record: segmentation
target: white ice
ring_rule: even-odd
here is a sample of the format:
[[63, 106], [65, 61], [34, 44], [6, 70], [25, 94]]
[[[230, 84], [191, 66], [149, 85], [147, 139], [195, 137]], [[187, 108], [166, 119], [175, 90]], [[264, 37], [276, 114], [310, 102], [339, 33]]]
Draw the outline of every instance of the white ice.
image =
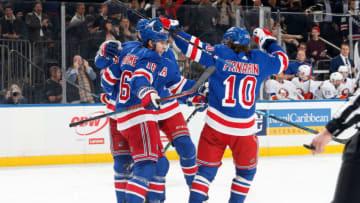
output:
[[[113, 187], [113, 175], [112, 164], [107, 163], [105, 164], [93, 164], [46, 166], [16, 167], [0, 168], [0, 203], [53, 203], [116, 203], [115, 195]], [[334, 155], [263, 157], [259, 158], [258, 171], [245, 203], [329, 203], [332, 199], [341, 162], [341, 154]], [[231, 159], [225, 159], [215, 179], [210, 188], [209, 195], [210, 196], [209, 203], [224, 203], [228, 201], [230, 190], [231, 181], [234, 176], [234, 167]], [[171, 161], [170, 171], [167, 177], [166, 187], [167, 197], [166, 203], [183, 203], [187, 202], [188, 196], [188, 190], [185, 184], [178, 161]]]

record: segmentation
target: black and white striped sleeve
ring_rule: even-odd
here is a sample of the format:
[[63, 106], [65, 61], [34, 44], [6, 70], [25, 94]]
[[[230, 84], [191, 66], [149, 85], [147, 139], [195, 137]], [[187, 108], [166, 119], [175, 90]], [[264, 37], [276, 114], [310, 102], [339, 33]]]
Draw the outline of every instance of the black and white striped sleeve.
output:
[[336, 136], [342, 131], [356, 123], [360, 122], [360, 113], [359, 109], [360, 105], [360, 93], [351, 98], [350, 100], [346, 102], [342, 108], [337, 111], [333, 118], [326, 126], [327, 130], [332, 134]]

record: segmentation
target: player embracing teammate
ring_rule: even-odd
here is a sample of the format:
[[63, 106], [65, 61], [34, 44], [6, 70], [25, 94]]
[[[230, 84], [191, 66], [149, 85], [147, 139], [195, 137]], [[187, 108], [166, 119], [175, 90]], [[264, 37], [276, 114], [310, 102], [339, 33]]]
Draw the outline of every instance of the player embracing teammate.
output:
[[[205, 200], [211, 183], [216, 175], [218, 169], [221, 165], [222, 157], [227, 145], [231, 149], [237, 174], [232, 181], [230, 203], [243, 203], [248, 192], [256, 171], [258, 155], [258, 140], [255, 134], [256, 130], [255, 117], [255, 103], [262, 83], [268, 76], [283, 72], [288, 66], [288, 57], [282, 48], [276, 44], [276, 40], [266, 29], [256, 28], [253, 33], [254, 40], [259, 46], [261, 50], [253, 50], [249, 49], [250, 39], [250, 34], [244, 29], [233, 27], [227, 30], [223, 38], [223, 43], [214, 46], [200, 41], [197, 37], [188, 34], [178, 28], [178, 21], [160, 18], [165, 28], [177, 33], [181, 37], [174, 36], [175, 43], [187, 57], [206, 66], [216, 66], [216, 71], [209, 79], [208, 109], [206, 115], [206, 122], [202, 131], [198, 147], [197, 163], [199, 167], [191, 188], [189, 203], [200, 203]], [[192, 45], [184, 40], [191, 41]]]
[[[167, 51], [167, 33], [161, 32], [162, 25], [155, 22], [140, 21], [137, 27], [143, 42], [126, 42], [120, 51], [117, 43], [110, 41], [103, 43], [94, 62], [100, 68], [106, 68], [102, 75], [102, 82], [103, 88], [108, 94], [102, 96], [102, 100], [110, 106], [116, 101], [116, 105], [111, 110], [121, 110], [133, 105], [142, 104], [143, 108], [123, 112], [118, 114], [116, 120], [110, 121], [112, 143], [111, 148], [114, 159], [115, 179], [115, 186], [118, 203], [127, 202], [143, 202], [146, 194], [148, 202], [164, 202], [165, 176], [168, 170], [168, 163], [162, 152], [162, 146], [160, 141], [159, 128], [166, 134], [180, 156], [180, 162], [182, 166], [187, 184], [191, 184], [197, 168], [195, 163], [196, 157], [195, 148], [189, 136], [189, 132], [177, 102], [173, 100], [165, 104], [160, 108], [158, 101], [160, 95], [164, 97], [181, 92], [192, 87], [196, 82], [188, 80], [180, 75], [179, 69], [171, 52]], [[201, 100], [202, 96], [195, 94], [187, 99], [195, 102]], [[134, 163], [133, 168], [128, 166]]]

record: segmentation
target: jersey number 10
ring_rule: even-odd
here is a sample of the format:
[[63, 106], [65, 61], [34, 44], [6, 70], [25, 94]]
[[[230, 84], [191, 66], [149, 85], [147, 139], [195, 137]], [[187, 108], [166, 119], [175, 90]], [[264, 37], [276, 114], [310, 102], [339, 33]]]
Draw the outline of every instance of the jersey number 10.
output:
[[[242, 78], [240, 82], [240, 84], [238, 88], [238, 97], [239, 103], [243, 109], [250, 109], [253, 105], [255, 101], [255, 92], [257, 79], [255, 77], [251, 76], [247, 76], [243, 78]], [[237, 100], [238, 99], [234, 98], [234, 93], [236, 90], [235, 86], [236, 82], [236, 77], [235, 75], [231, 75], [226, 79], [225, 79], [223, 83], [225, 86], [225, 95], [223, 99], [222, 100], [222, 105], [225, 107], [234, 107], [236, 104]]]

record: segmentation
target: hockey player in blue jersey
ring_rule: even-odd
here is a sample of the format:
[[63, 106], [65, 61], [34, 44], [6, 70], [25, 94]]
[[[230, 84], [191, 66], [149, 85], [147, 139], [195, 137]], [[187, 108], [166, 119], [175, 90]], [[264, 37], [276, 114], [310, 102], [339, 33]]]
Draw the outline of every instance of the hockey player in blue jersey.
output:
[[[174, 132], [177, 136], [176, 140], [178, 140], [179, 144], [183, 145], [182, 149], [186, 154], [186, 150], [188, 151], [189, 147], [185, 146], [188, 139], [193, 147], [194, 147], [189, 137], [185, 137], [185, 133], [189, 131], [186, 129], [188, 128], [184, 129], [188, 131], [184, 132], [183, 126], [182, 129], [177, 129], [175, 124], [182, 120], [184, 120], [183, 118], [181, 113], [177, 112], [178, 104], [173, 102], [172, 104], [168, 105], [168, 107], [164, 108], [158, 112], [158, 116], [162, 114], [162, 118], [166, 117], [165, 118], [164, 121], [168, 121], [169, 122], [164, 122], [162, 128], [163, 128], [165, 132], [170, 132]], [[173, 83], [174, 83], [170, 89], [181, 91], [186, 86], [192, 86], [193, 83], [189, 82], [186, 81], [186, 79], [179, 77], [179, 75], [177, 71], [173, 72], [176, 74], [171, 74], [173, 69], [178, 71], [178, 68], [173, 68], [169, 65], [169, 75], [176, 76], [177, 76]], [[121, 76], [114, 77], [114, 75], [118, 75], [119, 73], [108, 72], [108, 70], [106, 70], [103, 75], [104, 80], [102, 81], [106, 81], [104, 85], [105, 87], [113, 84], [112, 80], [117, 79]], [[191, 156], [193, 164], [195, 165], [195, 148], [191, 149], [190, 147], [190, 149], [193, 153], [193, 155]], [[128, 59], [124, 60], [131, 63], [131, 61], [136, 57], [130, 57], [130, 55], [129, 54]], [[191, 163], [189, 158], [185, 157], [186, 159], [182, 162], [185, 162], [185, 164]], [[100, 63], [98, 60], [94, 61], [101, 66], [101, 64], [105, 64], [108, 65], [107, 62], [103, 63], [104, 62]], [[174, 119], [172, 120], [167, 119], [170, 118], [176, 118], [176, 122], [174, 123]], [[162, 72], [162, 74], [166, 74], [167, 70], [165, 69], [166, 70]], [[146, 33], [144, 38], [150, 34]], [[101, 60], [101, 56], [96, 58]], [[188, 167], [188, 171], [192, 170], [190, 169], [192, 168]], [[173, 126], [174, 127], [170, 127], [170, 122]], [[164, 88], [162, 87], [158, 89], [162, 90]], [[186, 127], [186, 125], [185, 120], [184, 123], [185, 125], [182, 125]], [[181, 139], [181, 137], [183, 137], [186, 139]], [[116, 52], [115, 48], [113, 52]], [[104, 53], [107, 50], [103, 50]], [[121, 83], [122, 84], [126, 87], [125, 84]], [[180, 115], [181, 117], [183, 119], [180, 119]], [[153, 65], [157, 65], [155, 64], [150, 64]], [[98, 53], [102, 53], [101, 51]], [[115, 70], [115, 72], [117, 71], [119, 70]], [[187, 147], [187, 149], [183, 149]], [[182, 153], [180, 156], [183, 155]], [[151, 68], [151, 66], [148, 67]], [[125, 48], [125, 43], [124, 46]]]
[[[112, 41], [108, 41], [103, 43], [98, 52], [95, 62], [99, 68], [104, 69], [102, 75], [102, 85], [105, 93], [101, 95], [101, 100], [111, 112], [115, 110], [115, 102], [118, 98], [122, 98], [126, 97], [126, 83], [120, 81], [127, 77], [132, 77], [128, 73], [122, 74], [119, 61], [122, 61], [124, 54], [128, 53], [131, 49], [142, 46], [141, 42], [130, 42], [124, 43], [120, 51], [118, 51], [118, 45]], [[128, 181], [131, 177], [132, 167], [133, 161], [127, 140], [117, 128], [116, 118], [110, 118], [110, 128], [111, 150], [114, 159], [115, 181], [115, 186], [117, 201], [119, 203], [125, 202], [125, 193]], [[146, 194], [149, 202], [157, 203], [165, 199], [165, 177], [168, 171], [169, 165], [168, 161], [165, 156], [160, 156], [156, 165], [155, 175], [151, 179], [149, 183], [149, 190]], [[122, 95], [119, 95], [119, 89], [122, 88]], [[159, 145], [162, 150], [162, 145]]]
[[[236, 176], [232, 181], [230, 203], [243, 203], [248, 192], [256, 171], [258, 152], [258, 141], [255, 135], [256, 131], [255, 117], [255, 103], [261, 84], [268, 76], [282, 72], [286, 69], [288, 63], [288, 59], [282, 48], [276, 44], [276, 40], [267, 30], [260, 28], [256, 28], [253, 35], [255, 41], [263, 51], [259, 50], [252, 50], [249, 48], [250, 36], [248, 32], [244, 29], [233, 27], [227, 30], [223, 37], [223, 44], [219, 44], [215, 46], [201, 42], [198, 38], [188, 34], [178, 28], [179, 25], [177, 21], [160, 18], [165, 28], [169, 29], [175, 32], [183, 38], [203, 48], [203, 50], [196, 47], [186, 42], [181, 38], [174, 36], [176, 44], [186, 56], [206, 66], [216, 66], [216, 71], [209, 79], [209, 87], [208, 108], [206, 116], [206, 123], [202, 131], [198, 147], [197, 163], [199, 167], [191, 188], [191, 192], [189, 200], [190, 203], [202, 203], [206, 197], [210, 184], [213, 180], [221, 163], [222, 156], [227, 145], [232, 151], [236, 172]], [[219, 61], [203, 51], [204, 49], [219, 57]]]
[[[185, 178], [186, 182], [190, 188], [192, 181], [197, 169], [196, 160], [196, 152], [195, 147], [191, 140], [188, 128], [185, 121], [180, 109], [178, 102], [175, 100], [171, 100], [167, 102], [162, 104], [160, 111], [157, 112], [158, 122], [160, 128], [167, 136], [170, 142], [172, 143], [180, 157], [180, 162]], [[171, 89], [173, 94], [179, 93], [183, 89], [184, 85], [189, 87], [195, 82], [189, 81], [185, 78], [181, 76], [181, 79], [169, 89]], [[106, 87], [112, 85], [110, 76], [115, 75], [119, 75], [119, 73], [113, 73], [109, 70], [106, 70], [103, 75], [104, 81], [109, 81], [102, 86]], [[201, 99], [204, 100], [202, 96], [194, 96], [186, 100], [188, 104], [203, 102]], [[168, 50], [164, 52], [162, 56], [167, 58], [175, 62], [175, 58], [172, 51], [173, 50], [168, 49]], [[165, 97], [170, 96], [170, 93], [168, 89], [160, 88], [156, 89], [159, 91], [162, 98]], [[108, 65], [107, 61], [103, 62], [100, 59], [104, 58], [99, 55], [96, 58], [95, 62], [98, 66], [103, 67], [103, 64]], [[197, 107], [199, 111], [204, 110], [204, 106], [198, 105]], [[116, 53], [116, 49], [110, 46], [114, 53]], [[124, 44], [124, 48], [129, 43], [128, 42]], [[172, 69], [179, 71], [178, 67]], [[148, 40], [145, 35], [144, 40], [147, 41]], [[133, 45], [140, 42], [132, 42]], [[143, 23], [146, 20], [142, 20]], [[137, 26], [138, 29], [141, 26]]]

